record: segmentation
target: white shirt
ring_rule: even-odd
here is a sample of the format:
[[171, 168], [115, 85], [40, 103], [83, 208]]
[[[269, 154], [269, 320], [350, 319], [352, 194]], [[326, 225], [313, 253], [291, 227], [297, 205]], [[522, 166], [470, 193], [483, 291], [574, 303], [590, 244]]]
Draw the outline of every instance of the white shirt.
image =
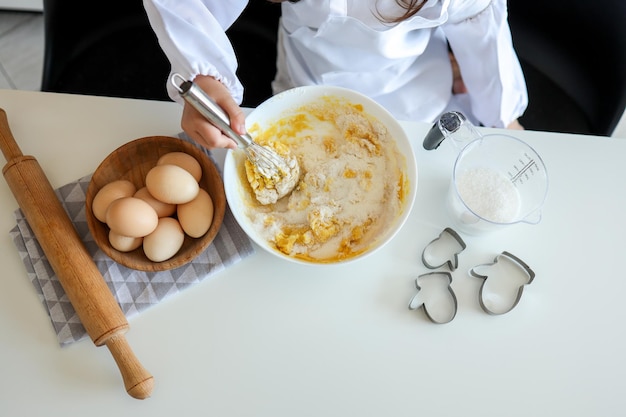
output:
[[[506, 0], [429, 0], [415, 16], [398, 24], [383, 23], [378, 16], [397, 16], [404, 12], [393, 0], [302, 0], [297, 3], [282, 2], [282, 15], [279, 33], [278, 74], [273, 86], [275, 92], [299, 85], [324, 84], [341, 86], [361, 92], [382, 104], [398, 119], [433, 122], [445, 111], [460, 110], [474, 122], [487, 126], [504, 127], [521, 115], [527, 106], [527, 93], [524, 78], [512, 44], [507, 18]], [[172, 66], [172, 71], [192, 79], [199, 74], [210, 75], [221, 81], [240, 104], [244, 89], [235, 74], [237, 64], [234, 52], [224, 31], [235, 21], [247, 4], [247, 0], [143, 0], [152, 26]], [[452, 74], [447, 51], [448, 42], [459, 64], [468, 95], [452, 95]], [[182, 102], [176, 90], [168, 84], [171, 99]]]

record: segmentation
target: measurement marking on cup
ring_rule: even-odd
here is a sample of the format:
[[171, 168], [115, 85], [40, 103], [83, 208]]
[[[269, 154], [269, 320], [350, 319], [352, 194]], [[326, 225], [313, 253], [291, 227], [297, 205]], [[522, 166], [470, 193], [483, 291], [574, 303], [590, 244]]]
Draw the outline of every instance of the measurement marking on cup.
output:
[[523, 184], [524, 180], [529, 178], [529, 176], [534, 174], [533, 168], [538, 171], [538, 166], [535, 160], [525, 153], [524, 156], [528, 159], [527, 163], [520, 159], [519, 163], [523, 164], [521, 168], [514, 164], [513, 167], [517, 172], [513, 174], [509, 171], [509, 175], [511, 178], [511, 182], [516, 185], [518, 183]]

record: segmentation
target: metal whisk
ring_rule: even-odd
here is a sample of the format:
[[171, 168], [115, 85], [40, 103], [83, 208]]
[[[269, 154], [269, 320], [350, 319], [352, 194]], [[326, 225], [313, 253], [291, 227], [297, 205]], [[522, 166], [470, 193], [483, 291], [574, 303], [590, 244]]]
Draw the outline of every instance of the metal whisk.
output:
[[290, 171], [289, 167], [285, 159], [272, 150], [258, 144], [247, 134], [241, 135], [232, 130], [228, 116], [204, 91], [191, 81], [185, 79], [179, 74], [173, 74], [171, 80], [172, 83], [184, 100], [190, 104], [226, 135], [237, 142], [241, 149], [243, 149], [251, 163], [255, 165], [260, 173], [268, 178], [274, 178], [279, 177], [283, 174]]

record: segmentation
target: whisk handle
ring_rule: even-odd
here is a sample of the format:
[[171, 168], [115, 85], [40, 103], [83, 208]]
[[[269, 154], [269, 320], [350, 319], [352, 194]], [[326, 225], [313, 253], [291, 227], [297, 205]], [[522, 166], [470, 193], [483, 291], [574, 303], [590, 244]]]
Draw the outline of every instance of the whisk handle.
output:
[[228, 116], [218, 104], [199, 87], [191, 81], [184, 79], [180, 74], [173, 74], [171, 80], [172, 83], [184, 100], [191, 105], [207, 119], [212, 124], [223, 132], [227, 136], [243, 147], [247, 147], [252, 143], [252, 139], [247, 135], [241, 135], [234, 131], [230, 126], [230, 120]]

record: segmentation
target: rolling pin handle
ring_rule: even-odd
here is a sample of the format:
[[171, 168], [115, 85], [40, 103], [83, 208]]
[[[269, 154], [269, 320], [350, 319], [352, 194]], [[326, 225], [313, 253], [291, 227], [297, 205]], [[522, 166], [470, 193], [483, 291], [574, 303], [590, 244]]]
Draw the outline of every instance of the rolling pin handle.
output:
[[7, 162], [9, 162], [14, 159], [23, 156], [22, 152], [14, 138], [10, 130], [6, 113], [4, 109], [0, 108], [0, 149], [4, 156]]
[[105, 343], [112, 355], [121, 373], [127, 393], [134, 398], [139, 399], [145, 399], [151, 396], [154, 385], [154, 378], [141, 364], [136, 357], [123, 334], [118, 334], [107, 339]]

